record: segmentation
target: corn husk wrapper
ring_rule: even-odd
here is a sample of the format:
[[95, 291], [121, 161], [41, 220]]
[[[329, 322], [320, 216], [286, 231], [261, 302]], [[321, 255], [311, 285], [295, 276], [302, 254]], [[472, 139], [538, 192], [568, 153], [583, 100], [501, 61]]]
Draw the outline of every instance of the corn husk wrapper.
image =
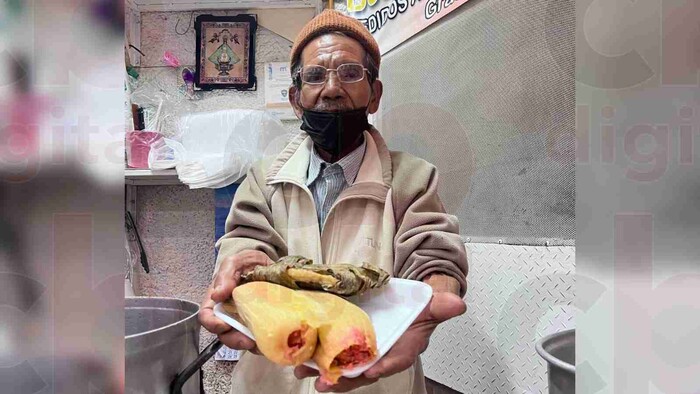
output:
[[262, 281], [278, 284], [293, 289], [319, 290], [343, 296], [351, 296], [361, 294], [370, 289], [378, 288], [388, 283], [390, 278], [387, 272], [371, 264], [364, 263], [360, 266], [349, 264], [313, 264], [312, 260], [297, 256], [287, 256], [280, 259], [277, 263], [265, 266], [258, 266], [241, 277], [243, 282]]

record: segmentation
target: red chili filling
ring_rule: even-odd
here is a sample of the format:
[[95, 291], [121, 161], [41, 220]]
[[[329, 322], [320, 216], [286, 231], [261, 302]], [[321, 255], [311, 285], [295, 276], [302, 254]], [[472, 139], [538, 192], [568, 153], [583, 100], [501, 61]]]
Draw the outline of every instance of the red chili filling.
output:
[[302, 348], [302, 347], [305, 343], [304, 339], [302, 336], [302, 330], [296, 330], [291, 333], [288, 337], [288, 341], [287, 342], [289, 349], [293, 352]]
[[365, 345], [352, 345], [343, 351], [335, 357], [331, 365], [333, 367], [347, 368], [362, 364], [372, 359], [373, 355], [369, 348]]

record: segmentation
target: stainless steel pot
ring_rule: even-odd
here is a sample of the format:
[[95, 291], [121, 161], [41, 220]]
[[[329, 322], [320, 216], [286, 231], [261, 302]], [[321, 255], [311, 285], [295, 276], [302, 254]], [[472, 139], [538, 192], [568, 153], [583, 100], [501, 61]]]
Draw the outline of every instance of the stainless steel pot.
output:
[[203, 394], [200, 367], [223, 345], [217, 340], [214, 341], [198, 355], [200, 325], [197, 318], [199, 305], [189, 301], [171, 298], [139, 297], [125, 298], [125, 367], [126, 373], [125, 392], [131, 394], [164, 394], [168, 393]]
[[571, 329], [548, 336], [539, 341], [536, 345], [536, 350], [540, 356], [546, 360], [548, 364], [548, 372], [549, 394], [575, 394], [575, 330]]

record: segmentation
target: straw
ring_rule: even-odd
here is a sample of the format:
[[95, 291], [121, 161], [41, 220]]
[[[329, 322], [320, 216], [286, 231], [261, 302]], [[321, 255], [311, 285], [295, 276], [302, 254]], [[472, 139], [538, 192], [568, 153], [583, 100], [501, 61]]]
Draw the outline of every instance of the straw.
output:
[[159, 131], [160, 120], [160, 112], [162, 107], [163, 101], [163, 99], [161, 98], [159, 103], [158, 108], [155, 115], [155, 122], [156, 122], [155, 126], [154, 131]]

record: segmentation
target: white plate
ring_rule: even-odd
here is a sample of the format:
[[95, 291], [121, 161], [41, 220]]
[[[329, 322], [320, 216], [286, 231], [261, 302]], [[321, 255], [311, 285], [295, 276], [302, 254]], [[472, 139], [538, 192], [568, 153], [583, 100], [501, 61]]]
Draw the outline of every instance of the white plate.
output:
[[[432, 288], [423, 282], [403, 279], [391, 278], [387, 285], [379, 289], [370, 290], [362, 295], [349, 298], [349, 301], [363, 309], [368, 315], [374, 327], [377, 339], [378, 357], [373, 361], [344, 372], [343, 376], [351, 378], [357, 377], [377, 362], [380, 358], [386, 354], [426, 306], [432, 297]], [[221, 304], [217, 304], [214, 308], [215, 315], [237, 330], [254, 340], [254, 336], [247, 327], [230, 315], [222, 308]], [[310, 360], [303, 364], [318, 370], [316, 363]]]

